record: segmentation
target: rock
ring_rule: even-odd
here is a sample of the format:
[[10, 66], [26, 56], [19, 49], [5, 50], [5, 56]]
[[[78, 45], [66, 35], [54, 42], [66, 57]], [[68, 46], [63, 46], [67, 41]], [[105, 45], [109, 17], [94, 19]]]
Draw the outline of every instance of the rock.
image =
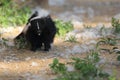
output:
[[74, 71], [75, 70], [73, 66], [71, 65], [66, 65], [67, 67], [67, 71]]
[[31, 58], [32, 57], [28, 57], [24, 59], [27, 61], [31, 59]]
[[6, 45], [10, 47], [14, 47], [15, 46], [14, 42], [7, 41], [6, 44]]
[[119, 20], [120, 18], [120, 13], [117, 14], [113, 17], [117, 19]]
[[83, 23], [84, 22], [80, 22], [76, 20], [73, 20], [72, 22], [74, 29], [78, 29], [76, 30], [81, 29], [83, 29], [84, 28]]
[[66, 0], [49, 0], [49, 5], [52, 6], [60, 6], [64, 5], [65, 1]]
[[34, 66], [38, 66], [38, 63], [36, 62], [32, 62], [31, 66], [36, 67]]

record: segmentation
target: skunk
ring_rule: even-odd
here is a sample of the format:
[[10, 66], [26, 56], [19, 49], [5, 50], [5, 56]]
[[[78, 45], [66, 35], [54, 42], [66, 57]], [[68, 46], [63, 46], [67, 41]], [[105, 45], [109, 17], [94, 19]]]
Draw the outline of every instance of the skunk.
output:
[[54, 22], [51, 17], [49, 13], [42, 11], [35, 11], [28, 20], [28, 21], [26, 25], [23, 29], [21, 33], [16, 37], [15, 36], [15, 40], [19, 40], [21, 37], [25, 39], [27, 43], [29, 43], [31, 45], [31, 49], [29, 50], [34, 51], [35, 51], [39, 48], [44, 47], [44, 51], [49, 51], [50, 47], [51, 49], [51, 44], [53, 43], [56, 32], [56, 27]]

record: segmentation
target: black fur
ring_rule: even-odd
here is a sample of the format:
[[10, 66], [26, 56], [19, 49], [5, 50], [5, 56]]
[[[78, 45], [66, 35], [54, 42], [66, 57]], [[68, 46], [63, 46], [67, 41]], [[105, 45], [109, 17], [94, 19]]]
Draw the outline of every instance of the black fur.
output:
[[37, 49], [42, 47], [43, 45], [44, 47], [44, 51], [49, 51], [49, 50], [51, 47], [51, 45], [49, 44], [53, 43], [56, 32], [56, 28], [55, 24], [50, 16], [50, 15], [43, 17], [35, 19], [32, 20], [32, 18], [36, 17], [38, 13], [37, 12], [35, 13], [31, 16], [32, 17], [28, 19], [28, 21], [27, 25], [30, 24], [25, 33], [23, 32], [24, 30], [14, 39], [19, 39], [20, 37], [24, 37], [29, 44], [30, 42], [31, 48], [32, 51], [36, 51]]

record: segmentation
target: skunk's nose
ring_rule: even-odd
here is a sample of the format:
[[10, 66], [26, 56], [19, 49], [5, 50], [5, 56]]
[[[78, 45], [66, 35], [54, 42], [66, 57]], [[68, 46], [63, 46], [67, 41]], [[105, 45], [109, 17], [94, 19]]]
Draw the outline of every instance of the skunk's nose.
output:
[[41, 32], [39, 29], [38, 34], [40, 37]]
[[37, 34], [40, 36], [40, 33]]

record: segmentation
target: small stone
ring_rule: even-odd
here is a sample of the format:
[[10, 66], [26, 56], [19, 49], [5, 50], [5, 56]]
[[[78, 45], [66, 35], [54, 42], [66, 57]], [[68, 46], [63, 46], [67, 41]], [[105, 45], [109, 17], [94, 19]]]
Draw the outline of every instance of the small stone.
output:
[[32, 62], [31, 66], [38, 66], [38, 63], [36, 62]]
[[28, 57], [24, 59], [27, 61], [31, 59], [31, 58], [32, 57]]

